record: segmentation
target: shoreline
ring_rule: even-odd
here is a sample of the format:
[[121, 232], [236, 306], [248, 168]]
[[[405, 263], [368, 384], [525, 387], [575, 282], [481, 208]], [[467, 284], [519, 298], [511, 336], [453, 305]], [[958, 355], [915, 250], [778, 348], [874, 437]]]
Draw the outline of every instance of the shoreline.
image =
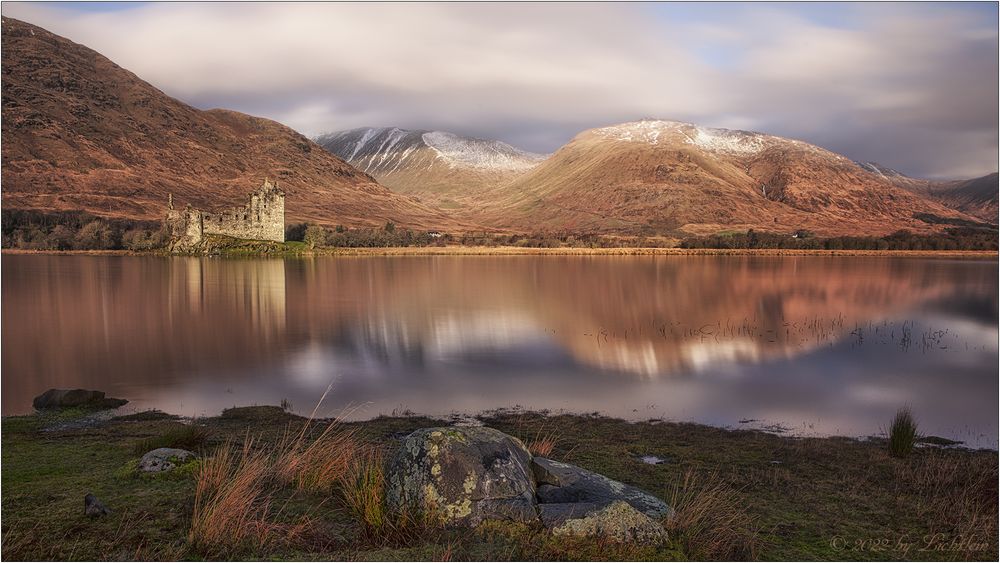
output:
[[[118, 408], [102, 410], [81, 410], [86, 414], [77, 420], [81, 422], [79, 429], [117, 419], [142, 418], [151, 412], [167, 418], [193, 424], [203, 421], [223, 418], [227, 411], [281, 410], [283, 417], [293, 420], [312, 420], [319, 423], [338, 422], [349, 425], [364, 426], [388, 419], [437, 421], [446, 426], [479, 426], [485, 420], [514, 417], [558, 418], [562, 417], [610, 421], [626, 425], [664, 425], [685, 426], [728, 433], [759, 433], [785, 440], [830, 440], [851, 442], [861, 444], [883, 443], [887, 439], [876, 431], [862, 435], [808, 433], [802, 434], [783, 424], [757, 420], [738, 425], [727, 425], [659, 417], [641, 418], [626, 418], [597, 411], [591, 412], [578, 412], [524, 409], [517, 407], [501, 407], [483, 410], [477, 413], [427, 413], [405, 410], [398, 412], [372, 414], [364, 418], [355, 418], [341, 414], [326, 416], [303, 414], [275, 405], [246, 405], [229, 407], [210, 415], [184, 415], [153, 408], [132, 410], [125, 406]], [[932, 434], [921, 434], [917, 441], [918, 447], [932, 447], [980, 452], [1000, 452], [1000, 443], [987, 446], [974, 446], [965, 441]], [[27, 413], [0, 415], [0, 422], [49, 415], [54, 411], [33, 410]]]
[[895, 257], [973, 259], [979, 260], [998, 259], [1000, 252], [975, 250], [942, 251], [926, 250], [831, 250], [797, 249], [691, 249], [651, 247], [577, 248], [572, 247], [558, 248], [463, 246], [446, 246], [442, 247], [366, 247], [307, 249], [278, 252], [215, 253], [211, 254], [189, 253], [147, 252], [123, 250], [43, 250], [1, 249], [4, 255], [132, 256], [187, 256], [231, 256], [269, 258], [308, 258], [332, 256], [567, 256], [814, 256], [837, 257]]

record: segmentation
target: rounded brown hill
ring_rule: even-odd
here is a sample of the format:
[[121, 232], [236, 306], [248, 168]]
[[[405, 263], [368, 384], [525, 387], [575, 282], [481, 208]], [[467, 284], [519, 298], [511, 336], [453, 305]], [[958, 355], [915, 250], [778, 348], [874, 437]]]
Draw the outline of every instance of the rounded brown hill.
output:
[[3, 204], [6, 209], [85, 210], [102, 216], [159, 219], [165, 212], [168, 194], [173, 194], [175, 203], [210, 209], [244, 204], [247, 194], [269, 176], [286, 192], [286, 222], [310, 221], [322, 224], [377, 225], [390, 221], [418, 228], [446, 228], [455, 224], [450, 218], [410, 198], [396, 194], [295, 131], [276, 122], [226, 110], [201, 111], [172, 98], [96, 52], [30, 24], [6, 17], [2, 18], [2, 165]]
[[803, 228], [821, 235], [880, 235], [903, 229], [924, 233], [942, 228], [938, 221], [919, 220], [918, 215], [973, 220], [968, 216], [901, 188], [865, 170], [847, 158], [804, 142], [757, 133], [709, 128], [673, 121], [647, 120], [585, 131], [541, 164], [507, 185], [504, 198], [485, 206], [480, 221], [499, 227], [519, 229], [541, 224], [554, 231], [643, 232], [706, 234], [732, 229], [753, 229], [788, 232]]

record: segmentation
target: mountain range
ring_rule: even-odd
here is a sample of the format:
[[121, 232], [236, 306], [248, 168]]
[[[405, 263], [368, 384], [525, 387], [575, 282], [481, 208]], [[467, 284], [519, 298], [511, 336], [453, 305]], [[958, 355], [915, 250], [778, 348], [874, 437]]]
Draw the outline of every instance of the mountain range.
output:
[[[938, 228], [937, 219], [972, 220], [978, 208], [952, 208], [957, 199], [930, 196], [939, 192], [911, 185], [837, 154], [804, 142], [754, 132], [709, 128], [677, 121], [644, 120], [584, 131], [547, 158], [502, 144], [504, 158], [482, 158], [483, 147], [492, 147], [491, 142], [450, 135], [454, 149], [446, 159], [427, 146], [428, 133], [368, 128], [324, 135], [315, 139], [322, 145], [395, 190], [441, 206], [457, 207], [472, 221], [501, 230], [639, 234], [650, 233], [708, 234], [733, 228], [787, 231], [806, 229], [822, 235], [885, 234], [902, 228], [924, 233]], [[995, 207], [997, 189], [993, 188], [992, 200]]]
[[370, 177], [281, 123], [228, 110], [199, 110], [168, 96], [96, 52], [30, 24], [6, 17], [2, 19], [2, 190], [4, 209], [85, 210], [101, 216], [159, 220], [165, 211], [169, 193], [176, 202], [208, 209], [243, 204], [247, 195], [269, 176], [287, 193], [286, 222], [310, 221], [322, 224], [381, 225], [389, 221], [420, 228], [462, 228], [462, 224], [439, 211], [389, 190]]
[[500, 141], [478, 139], [441, 131], [366, 128], [330, 133], [312, 140], [275, 121], [221, 109], [203, 111], [177, 101], [96, 52], [28, 23], [2, 18], [2, 190], [4, 209], [83, 210], [103, 216], [148, 219], [162, 218], [169, 193], [177, 203], [209, 209], [240, 204], [265, 176], [275, 179], [286, 192], [286, 223], [309, 222], [327, 225], [374, 226], [390, 222], [426, 230], [690, 235], [749, 228], [785, 232], [806, 229], [821, 235], [879, 235], [902, 229], [931, 233], [949, 222], [997, 221], [997, 174], [961, 182], [935, 182], [911, 178], [873, 163], [861, 163], [804, 142], [753, 132], [709, 128], [677, 121], [644, 120], [584, 131], [549, 156], [530, 153]]

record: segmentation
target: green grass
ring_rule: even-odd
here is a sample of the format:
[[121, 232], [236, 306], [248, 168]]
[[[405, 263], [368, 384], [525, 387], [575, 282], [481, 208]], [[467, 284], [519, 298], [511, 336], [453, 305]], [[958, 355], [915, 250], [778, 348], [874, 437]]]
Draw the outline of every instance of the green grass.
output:
[[138, 441], [133, 448], [133, 453], [140, 456], [152, 450], [160, 448], [172, 448], [183, 449], [197, 452], [205, 445], [210, 435], [209, 431], [203, 427], [192, 425], [187, 425], [179, 427], [169, 428], [162, 434]]
[[[532, 560], [598, 559], [671, 560], [752, 556], [764, 560], [831, 560], [954, 559], [993, 560], [997, 559], [997, 452], [930, 447], [917, 448], [906, 458], [891, 457], [885, 440], [858, 441], [840, 438], [794, 439], [753, 431], [732, 431], [690, 424], [634, 423], [599, 417], [500, 412], [484, 415], [484, 423], [528, 441], [542, 433], [560, 436], [550, 456], [643, 488], [676, 504], [687, 523], [671, 532], [671, 542], [655, 549], [611, 545], [596, 541], [554, 537], [528, 525], [492, 524], [473, 531], [426, 529], [379, 539], [370, 533], [383, 515], [363, 512], [376, 508], [362, 497], [353, 510], [339, 495], [284, 486], [273, 493], [269, 519], [290, 526], [307, 519], [315, 525], [294, 544], [274, 544], [265, 551], [238, 554], [239, 558], [326, 560]], [[115, 419], [86, 427], [52, 432], [50, 420], [37, 416], [4, 418], [2, 424], [2, 557], [9, 560], [204, 559], [212, 554], [189, 543], [197, 470], [171, 475], [122, 478], [137, 459], [135, 443], [180, 432], [181, 422], [156, 416]], [[198, 420], [210, 433], [202, 447], [210, 455], [227, 443], [240, 444], [252, 435], [256, 447], [267, 452], [305, 421], [275, 406], [228, 410], [224, 416]], [[400, 435], [442, 422], [423, 417], [383, 417], [350, 425], [358, 438], [391, 452]], [[937, 532], [947, 538], [977, 536], [979, 545], [971, 548], [917, 551], [926, 537]], [[83, 516], [83, 496], [90, 491], [111, 508], [111, 516], [92, 520]], [[369, 483], [378, 477], [361, 466], [356, 474], [360, 492], [370, 492]], [[657, 465], [641, 463], [639, 455], [655, 455], [670, 461]], [[748, 529], [754, 536], [751, 543], [739, 536]], [[907, 552], [900, 551], [907, 541], [916, 545]], [[318, 437], [323, 424], [308, 431]]]

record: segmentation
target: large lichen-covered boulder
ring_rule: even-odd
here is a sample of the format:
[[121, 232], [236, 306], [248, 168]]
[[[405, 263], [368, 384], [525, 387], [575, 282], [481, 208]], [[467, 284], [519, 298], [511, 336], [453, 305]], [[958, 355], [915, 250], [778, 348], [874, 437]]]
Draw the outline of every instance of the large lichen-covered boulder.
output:
[[644, 491], [574, 465], [535, 456], [532, 461], [532, 468], [536, 483], [538, 500], [545, 504], [590, 503], [603, 507], [618, 501], [623, 501], [639, 511], [657, 520], [671, 517], [674, 512], [670, 506], [658, 498]]
[[622, 543], [657, 545], [667, 541], [668, 534], [661, 524], [624, 501], [617, 500], [601, 508], [594, 509], [581, 516], [574, 516], [550, 523], [550, 527], [554, 535], [563, 535], [583, 537], [599, 537]]
[[71, 407], [116, 408], [129, 402], [123, 399], [106, 398], [104, 392], [84, 389], [53, 389], [48, 390], [33, 399], [33, 408], [38, 409], [63, 408]]
[[531, 455], [519, 440], [494, 429], [483, 427], [438, 427], [418, 430], [407, 436], [387, 464], [387, 501], [392, 508], [414, 510], [437, 519], [443, 524], [474, 526], [485, 520], [511, 520], [521, 522], [537, 522], [535, 486], [532, 476]]

